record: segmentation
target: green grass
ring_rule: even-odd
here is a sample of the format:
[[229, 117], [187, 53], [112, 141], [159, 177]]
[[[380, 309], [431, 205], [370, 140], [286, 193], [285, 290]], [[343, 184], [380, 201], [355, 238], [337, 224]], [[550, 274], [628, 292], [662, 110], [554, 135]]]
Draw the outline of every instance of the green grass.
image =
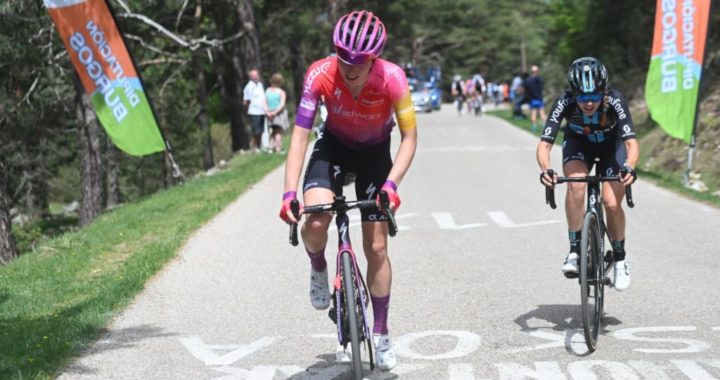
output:
[[22, 255], [12, 263], [0, 269], [0, 379], [52, 378], [75, 356], [99, 335], [113, 316], [131, 301], [134, 296], [142, 290], [146, 281], [163, 267], [176, 253], [189, 236], [252, 185], [283, 162], [285, 157], [280, 155], [260, 154], [239, 156], [231, 161], [228, 169], [214, 176], [201, 178], [156, 194], [141, 201], [118, 208], [104, 214], [89, 226], [76, 232], [67, 233], [42, 243], [34, 252]]
[[[649, 180], [660, 186], [666, 188], [695, 200], [714, 205], [720, 206], [720, 197], [707, 193], [701, 193], [685, 188], [682, 183], [682, 178], [676, 175], [671, 175], [664, 173], [649, 171], [638, 168], [638, 175], [645, 180]], [[541, 129], [534, 131], [531, 130], [531, 123], [529, 119], [519, 119], [513, 118], [510, 110], [494, 110], [487, 113], [505, 120], [518, 127], [536, 135], [540, 137]], [[563, 133], [559, 132], [554, 144], [560, 144], [563, 140]], [[643, 156], [639, 160], [643, 162]]]

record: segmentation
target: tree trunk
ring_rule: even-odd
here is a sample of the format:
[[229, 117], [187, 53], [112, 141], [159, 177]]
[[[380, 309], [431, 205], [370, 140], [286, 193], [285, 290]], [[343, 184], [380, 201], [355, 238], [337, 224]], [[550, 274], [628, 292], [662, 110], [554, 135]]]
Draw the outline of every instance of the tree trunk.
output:
[[[249, 148], [249, 139], [243, 119], [244, 106], [242, 100], [242, 92], [244, 75], [239, 59], [235, 58], [238, 43], [224, 45], [218, 51], [218, 59], [216, 59], [216, 72], [221, 96], [227, 109], [230, 121], [231, 148], [233, 152]], [[237, 30], [237, 20], [236, 13], [229, 13], [225, 2], [217, 2], [214, 8], [214, 17], [221, 35], [226, 38]], [[226, 16], [232, 15], [233, 23], [228, 28]]]
[[119, 161], [120, 157], [119, 152], [108, 136], [105, 140], [106, 144], [105, 151], [105, 156], [104, 160], [106, 164], [106, 188], [107, 193], [106, 202], [106, 208], [110, 209], [116, 207], [120, 202], [120, 191], [119, 180], [120, 170]]
[[242, 60], [243, 64], [246, 69], [256, 69], [262, 72], [258, 31], [255, 24], [254, 11], [253, 13], [252, 1], [248, 0], [239, 0], [237, 4], [237, 12], [240, 24], [244, 33], [240, 41]]
[[25, 159], [25, 165], [23, 165], [24, 185], [24, 201], [27, 212], [31, 220], [38, 220], [48, 214], [47, 185], [46, 180], [48, 177], [47, 172], [44, 167], [44, 155], [42, 151], [47, 142], [43, 140], [42, 134], [42, 130], [37, 130], [36, 133], [27, 136], [21, 149], [22, 153]]
[[14, 238], [12, 234], [12, 229], [11, 222], [8, 210], [9, 206], [9, 199], [7, 198], [4, 179], [4, 168], [0, 162], [0, 265], [5, 265], [17, 257], [17, 250]]
[[[203, 166], [206, 171], [214, 166], [213, 148], [207, 112], [207, 96], [205, 76], [203, 66], [202, 55], [204, 51], [198, 50], [194, 52], [193, 62], [195, 67], [196, 82], [198, 89], [198, 99], [200, 107], [198, 118], [200, 122], [203, 134]], [[200, 36], [200, 26], [202, 19], [202, 0], [197, 0], [194, 18], [194, 34], [198, 39]]]
[[302, 94], [304, 82], [304, 77], [306, 69], [306, 63], [304, 57], [302, 45], [298, 43], [298, 44], [290, 44], [291, 60], [291, 67], [293, 78], [293, 89], [296, 108], [299, 104]]
[[79, 136], [79, 149], [81, 165], [81, 188], [80, 225], [84, 226], [88, 224], [97, 217], [102, 209], [102, 174], [100, 140], [100, 130], [97, 117], [93, 110], [90, 98], [82, 88], [77, 88], [76, 102]]

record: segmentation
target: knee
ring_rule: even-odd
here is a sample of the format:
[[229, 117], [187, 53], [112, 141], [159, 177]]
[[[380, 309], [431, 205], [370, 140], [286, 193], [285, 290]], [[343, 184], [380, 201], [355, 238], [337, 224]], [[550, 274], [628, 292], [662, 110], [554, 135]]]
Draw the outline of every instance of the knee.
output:
[[323, 215], [309, 215], [305, 223], [305, 229], [308, 234], [313, 235], [321, 234], [326, 232], [329, 226], [330, 219]]
[[385, 239], [375, 239], [377, 240], [367, 243], [365, 243], [364, 246], [365, 253], [368, 261], [377, 262], [381, 262], [385, 260], [387, 256], [387, 245]]
[[572, 198], [576, 199], [580, 198], [580, 199], [584, 198], [586, 185], [583, 183], [571, 182], [567, 184], [568, 188], [568, 196], [572, 197]]
[[614, 198], [609, 199], [604, 197], [603, 202], [605, 209], [608, 214], [614, 214], [622, 212], [622, 208], [621, 204], [618, 200]]

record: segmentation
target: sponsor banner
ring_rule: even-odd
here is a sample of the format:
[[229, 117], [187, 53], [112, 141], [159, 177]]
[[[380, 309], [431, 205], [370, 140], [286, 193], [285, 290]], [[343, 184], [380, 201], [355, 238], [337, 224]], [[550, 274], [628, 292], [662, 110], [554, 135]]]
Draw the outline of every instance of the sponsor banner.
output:
[[652, 118], [671, 136], [690, 142], [693, 132], [704, 53], [706, 41], [710, 8], [710, 0], [657, 0], [656, 17], [651, 59], [645, 87], [646, 99]]
[[101, 124], [117, 147], [130, 155], [141, 156], [165, 150], [165, 144], [133, 63], [110, 11], [104, 0], [43, 0], [66, 47], [76, 70], [86, 91], [90, 96], [96, 113]]

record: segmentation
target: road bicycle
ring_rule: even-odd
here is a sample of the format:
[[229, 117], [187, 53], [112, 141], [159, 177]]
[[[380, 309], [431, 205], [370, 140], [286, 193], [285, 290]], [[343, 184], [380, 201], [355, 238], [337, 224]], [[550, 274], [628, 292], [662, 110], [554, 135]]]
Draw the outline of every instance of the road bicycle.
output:
[[[603, 176], [597, 174], [583, 177], [558, 177], [556, 183], [577, 182], [587, 183], [587, 197], [586, 208], [581, 233], [581, 247], [579, 265], [579, 275], [570, 274], [566, 275], [571, 278], [578, 277], [581, 290], [581, 313], [586, 346], [590, 352], [594, 352], [597, 345], [598, 335], [603, 316], [604, 292], [604, 287], [611, 284], [610, 278], [606, 277], [606, 273], [612, 266], [614, 262], [614, 256], [612, 250], [604, 251], [605, 236], [608, 236], [604, 216], [601, 187], [602, 182], [620, 181], [620, 176]], [[554, 189], [546, 186], [546, 202], [553, 210], [557, 207], [555, 202]], [[634, 208], [631, 186], [626, 186], [625, 190], [627, 206]], [[552, 178], [555, 174], [551, 169], [547, 174]]]
[[[373, 348], [372, 335], [368, 317], [369, 293], [356, 259], [351, 243], [349, 233], [350, 222], [346, 211], [353, 209], [374, 209], [378, 207], [376, 200], [368, 200], [346, 201], [344, 196], [335, 196], [333, 203], [308, 206], [304, 206], [302, 214], [325, 213], [334, 213], [338, 232], [338, 243], [339, 247], [336, 259], [336, 275], [333, 281], [333, 304], [328, 314], [337, 326], [338, 341], [345, 350], [350, 343], [354, 375], [357, 380], [362, 379], [362, 369], [360, 344], [364, 343], [369, 357], [370, 369], [374, 370], [375, 366], [373, 354]], [[397, 232], [397, 227], [393, 213], [389, 209], [389, 198], [386, 192], [380, 191], [380, 204], [383, 215], [388, 224], [390, 236], [395, 236]], [[290, 243], [294, 246], [298, 246], [297, 224], [292, 224], [290, 230]], [[299, 202], [296, 200], [291, 203], [291, 210], [297, 219], [300, 215]]]

